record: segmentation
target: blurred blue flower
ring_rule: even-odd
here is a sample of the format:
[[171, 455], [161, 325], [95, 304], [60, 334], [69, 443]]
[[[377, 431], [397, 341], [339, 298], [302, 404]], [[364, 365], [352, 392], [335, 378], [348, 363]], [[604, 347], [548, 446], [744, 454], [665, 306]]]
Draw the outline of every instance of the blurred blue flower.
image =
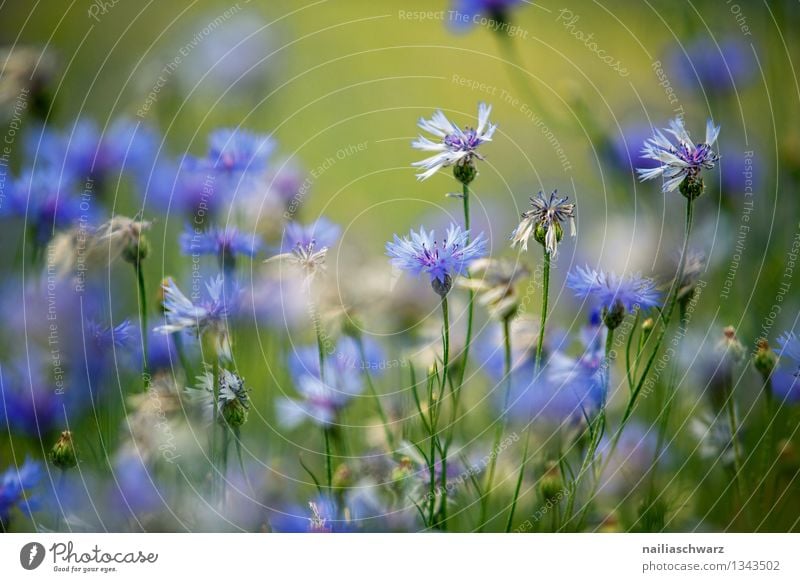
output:
[[720, 130], [720, 126], [715, 126], [711, 120], [707, 120], [705, 142], [694, 143], [685, 128], [681, 118], [676, 118], [670, 122], [670, 127], [666, 131], [678, 141], [674, 144], [659, 130], [655, 130], [654, 135], [645, 142], [642, 152], [643, 157], [658, 161], [661, 164], [654, 168], [638, 168], [639, 179], [643, 181], [663, 177], [662, 191], [665, 193], [676, 190], [685, 179], [697, 179], [702, 169], [713, 169], [719, 157], [711, 148], [716, 141]]
[[386, 242], [386, 252], [395, 268], [405, 270], [417, 276], [423, 273], [428, 275], [432, 283], [437, 283], [449, 289], [452, 277], [466, 274], [470, 262], [486, 255], [486, 240], [482, 233], [468, 243], [469, 231], [462, 231], [458, 225], [451, 224], [442, 242], [436, 240], [434, 231], [427, 232], [421, 227], [418, 233], [411, 230], [408, 237], [399, 238], [395, 233], [394, 242]]
[[515, 8], [523, 4], [523, 0], [453, 0], [451, 11], [449, 14], [450, 25], [457, 30], [462, 30], [470, 28], [475, 24], [479, 22], [481, 15], [501, 23], [507, 23], [510, 19], [510, 12]]
[[237, 298], [235, 291], [225, 290], [225, 279], [221, 275], [209, 280], [205, 285], [206, 294], [195, 303], [184, 295], [171, 278], [167, 278], [162, 285], [164, 296], [163, 304], [165, 312], [166, 324], [156, 328], [157, 332], [168, 334], [190, 329], [201, 333], [209, 329], [217, 329], [225, 326], [226, 319], [236, 307]]
[[284, 235], [282, 248], [286, 253], [298, 247], [319, 249], [332, 247], [337, 242], [341, 232], [341, 227], [324, 217], [322, 217], [307, 225], [303, 225], [297, 222], [290, 222], [286, 224]]
[[267, 168], [267, 163], [275, 148], [275, 144], [271, 137], [254, 133], [243, 129], [225, 128], [213, 131], [209, 136], [209, 149], [206, 160], [210, 167], [224, 174], [243, 176], [247, 174], [253, 175], [265, 172]]
[[[66, 378], [66, 370], [61, 362], [52, 370], [55, 377], [52, 381], [41, 374], [38, 367], [29, 368], [26, 359], [21, 358], [10, 368], [0, 365], [0, 425], [15, 433], [42, 438], [63, 426], [67, 401]], [[36, 358], [35, 362], [45, 361], [43, 354], [34, 352], [31, 357]]]
[[579, 298], [593, 302], [597, 309], [611, 312], [620, 305], [629, 313], [637, 309], [646, 310], [658, 305], [660, 296], [652, 279], [642, 277], [637, 274], [621, 277], [615, 274], [594, 270], [588, 266], [585, 267], [576, 266], [567, 276], [567, 286], [571, 288]]
[[258, 253], [261, 247], [261, 242], [255, 234], [248, 235], [241, 233], [236, 227], [231, 226], [223, 228], [212, 227], [209, 229], [200, 231], [188, 226], [180, 238], [180, 244], [182, 252], [187, 255], [213, 255], [219, 258], [222, 264], [233, 264], [238, 255], [253, 257]]
[[367, 362], [363, 361], [357, 342], [348, 336], [338, 341], [334, 351], [324, 359], [324, 382], [320, 375], [318, 347], [314, 345], [297, 348], [289, 360], [289, 369], [297, 389], [302, 397], [300, 401], [285, 399], [278, 403], [282, 416], [281, 420], [288, 427], [294, 427], [308, 417], [317, 424], [329, 425], [334, 423], [337, 415], [354, 397], [363, 391], [364, 383], [363, 371], [368, 367], [374, 370], [379, 369], [384, 356], [377, 344], [368, 339], [364, 339], [364, 350]]
[[31, 490], [37, 486], [44, 476], [42, 464], [27, 458], [21, 467], [10, 466], [0, 478], [0, 530], [5, 531], [8, 527], [13, 510], [18, 509], [27, 515], [37, 510], [39, 503], [37, 497], [31, 494]]
[[313, 498], [304, 509], [294, 504], [281, 511], [273, 511], [270, 518], [270, 523], [274, 531], [282, 533], [339, 533], [352, 531], [353, 527], [351, 523], [340, 517], [341, 513], [338, 502], [328, 495], [321, 494]]
[[757, 70], [755, 58], [749, 45], [734, 38], [730, 38], [719, 40], [703, 37], [690, 42], [684, 48], [677, 46], [672, 49], [667, 59], [671, 70], [675, 72], [678, 83], [688, 89], [699, 88], [708, 93], [719, 94], [742, 90], [755, 76]]
[[641, 146], [652, 134], [652, 129], [649, 124], [635, 123], [623, 127], [621, 131], [609, 136], [608, 143], [608, 159], [621, 173], [628, 173], [633, 172], [637, 169], [652, 169], [658, 166], [659, 162], [644, 156], [641, 150]]
[[32, 170], [28, 170], [6, 191], [6, 202], [3, 206], [2, 213], [7, 216], [24, 219], [37, 244], [44, 245], [50, 240], [56, 230], [69, 227], [82, 217], [89, 221], [93, 220], [98, 215], [97, 208], [88, 205], [82, 209], [80, 199], [76, 194], [76, 189], [69, 183], [67, 175], [61, 173], [58, 169], [48, 166], [42, 166]]

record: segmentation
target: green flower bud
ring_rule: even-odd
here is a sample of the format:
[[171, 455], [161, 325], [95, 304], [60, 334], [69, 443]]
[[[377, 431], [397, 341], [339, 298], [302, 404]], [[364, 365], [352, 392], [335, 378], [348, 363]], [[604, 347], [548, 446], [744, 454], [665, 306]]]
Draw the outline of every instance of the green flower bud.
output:
[[53, 464], [60, 469], [65, 470], [77, 466], [77, 456], [72, 438], [71, 432], [64, 430], [61, 434], [58, 440], [50, 451], [50, 459]]
[[149, 253], [150, 247], [148, 239], [141, 233], [138, 238], [129, 240], [131, 241], [123, 248], [122, 255], [123, 260], [137, 266], [140, 261], [146, 258]]
[[620, 301], [616, 301], [611, 309], [604, 309], [602, 314], [604, 323], [610, 331], [611, 330], [616, 329], [622, 322], [625, 316], [626, 312], [624, 305]]
[[679, 185], [679, 190], [683, 196], [690, 200], [694, 200], [704, 193], [704, 180], [698, 175], [689, 174]]
[[771, 349], [766, 339], [762, 338], [758, 340], [758, 348], [753, 358], [753, 363], [755, 368], [762, 376], [766, 380], [771, 374], [777, 363], [777, 356]]
[[470, 159], [466, 161], [458, 163], [453, 166], [453, 174], [456, 179], [465, 186], [470, 184], [474, 180], [477, 175], [477, 168], [474, 162]]
[[248, 418], [248, 408], [238, 399], [230, 400], [222, 405], [222, 418], [227, 425], [234, 428], [244, 425]]
[[446, 274], [444, 282], [440, 282], [438, 279], [434, 279], [431, 283], [433, 289], [440, 297], [444, 298], [449, 292], [452, 287], [452, 278]]
[[564, 495], [564, 484], [557, 465], [551, 462], [540, 481], [539, 486], [540, 494], [545, 502], [557, 503]]

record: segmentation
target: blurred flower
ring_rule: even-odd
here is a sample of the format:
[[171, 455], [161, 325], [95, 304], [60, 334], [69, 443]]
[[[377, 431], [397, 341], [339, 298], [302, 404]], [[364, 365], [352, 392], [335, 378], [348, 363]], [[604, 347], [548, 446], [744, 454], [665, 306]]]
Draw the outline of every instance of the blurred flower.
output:
[[164, 296], [163, 306], [165, 311], [166, 324], [155, 328], [157, 332], [168, 334], [190, 329], [196, 331], [198, 336], [207, 331], [213, 334], [217, 344], [217, 354], [222, 357], [230, 358], [230, 340], [227, 328], [227, 319], [236, 310], [238, 299], [238, 292], [235, 288], [225, 290], [225, 280], [219, 275], [206, 283], [207, 296], [195, 304], [183, 294], [171, 278], [167, 278], [162, 284]]
[[394, 235], [394, 242], [386, 243], [386, 251], [394, 268], [405, 270], [415, 275], [426, 273], [430, 277], [433, 288], [442, 296], [446, 295], [452, 285], [452, 278], [458, 275], [465, 275], [470, 263], [486, 254], [486, 241], [482, 233], [469, 243], [469, 231], [462, 231], [458, 225], [451, 224], [441, 244], [436, 240], [434, 231], [427, 232], [421, 227], [418, 233], [411, 230], [408, 238]]
[[626, 174], [633, 171], [637, 168], [644, 169], [651, 169], [659, 165], [657, 161], [644, 156], [641, 150], [641, 146], [652, 134], [652, 129], [649, 124], [635, 123], [624, 126], [620, 132], [614, 132], [612, 136], [607, 136], [609, 148], [607, 151], [609, 160], [618, 170]]
[[41, 464], [27, 458], [21, 467], [10, 466], [0, 478], [0, 529], [7, 531], [13, 510], [18, 509], [24, 513], [29, 514], [37, 509], [38, 505], [37, 497], [31, 494], [31, 490], [37, 486], [44, 476], [44, 472]]
[[274, 531], [284, 533], [331, 533], [352, 531], [353, 525], [349, 520], [339, 517], [342, 512], [337, 501], [327, 495], [320, 494], [311, 500], [306, 507], [302, 508], [295, 506], [288, 507], [284, 511], [274, 512], [270, 519]]
[[719, 40], [702, 37], [687, 43], [685, 47], [675, 46], [668, 57], [669, 66], [676, 74], [678, 82], [686, 88], [695, 89], [698, 85], [702, 91], [712, 94], [720, 94], [741, 90], [755, 77], [756, 63], [749, 45], [734, 38], [730, 38]]
[[318, 273], [324, 271], [329, 246], [335, 243], [339, 235], [339, 227], [325, 218], [321, 218], [309, 225], [301, 225], [292, 221], [286, 226], [282, 248], [283, 252], [264, 262], [283, 262], [299, 268], [305, 275], [305, 282], [307, 286]]
[[[43, 438], [50, 432], [61, 426], [65, 413], [64, 407], [67, 401], [64, 386], [66, 372], [60, 360], [53, 372], [57, 379], [52, 382], [44, 377], [37, 368], [29, 368], [26, 359], [18, 359], [10, 369], [5, 366], [0, 367], [0, 425], [14, 433]], [[34, 362], [44, 361], [43, 354], [35, 352], [30, 356]], [[59, 381], [60, 386], [54, 384]]]
[[334, 423], [337, 415], [354, 397], [362, 392], [364, 383], [363, 373], [365, 369], [377, 370], [384, 356], [377, 345], [368, 339], [364, 339], [366, 362], [361, 356], [356, 340], [346, 336], [337, 342], [335, 353], [324, 359], [324, 382], [320, 374], [318, 346], [309, 346], [298, 348], [290, 358], [289, 367], [297, 389], [303, 399], [299, 401], [288, 399], [279, 400], [278, 406], [282, 414], [282, 422], [289, 427], [295, 426], [308, 417], [317, 424], [329, 425]]
[[205, 162], [210, 167], [225, 175], [241, 177], [253, 176], [266, 171], [268, 161], [275, 148], [275, 144], [271, 137], [236, 128], [224, 128], [213, 131], [209, 136], [209, 148]]
[[468, 28], [478, 22], [478, 18], [483, 15], [500, 23], [505, 23], [509, 22], [509, 15], [511, 10], [521, 5], [524, 0], [453, 0], [449, 18], [452, 26], [458, 30]]
[[41, 118], [46, 118], [49, 112], [50, 102], [49, 90], [57, 72], [57, 61], [52, 50], [48, 51], [38, 47], [26, 46], [15, 43], [14, 46], [0, 48], [0, 60], [3, 64], [2, 75], [0, 75], [0, 115], [7, 116], [19, 115], [31, 103], [31, 112]]
[[644, 311], [658, 305], [659, 299], [659, 294], [656, 290], [654, 281], [648, 278], [644, 278], [637, 274], [620, 277], [613, 273], [608, 273], [591, 269], [588, 265], [583, 268], [577, 265], [567, 276], [567, 286], [571, 288], [579, 298], [592, 301], [601, 312], [606, 324], [611, 328], [618, 326], [626, 312], [633, 312], [636, 308]]
[[788, 358], [792, 360], [795, 371], [795, 375], [800, 375], [800, 340], [793, 331], [788, 331], [778, 338], [778, 342], [781, 346], [780, 357], [786, 356]]
[[[437, 143], [421, 135], [412, 143], [412, 147], [421, 151], [438, 152], [425, 160], [411, 164], [415, 167], [423, 168], [425, 171], [417, 175], [418, 179], [425, 180], [442, 168], [457, 165], [456, 177], [464, 183], [469, 183], [475, 174], [473, 158], [483, 159], [477, 150], [480, 145], [491, 140], [497, 126], [487, 121], [492, 109], [490, 105], [479, 103], [478, 128], [466, 128], [462, 130], [449, 121], [441, 110], [437, 110], [430, 120], [419, 119], [418, 126], [441, 140]], [[459, 172], [467, 173], [459, 176]]]
[[80, 219], [94, 219], [95, 211], [82, 211], [80, 200], [73, 187], [59, 170], [45, 165], [32, 170], [27, 170], [18, 181], [6, 188], [6, 202], [3, 206], [3, 215], [25, 219], [27, 229], [32, 233], [36, 243], [41, 245], [46, 244], [57, 230], [70, 226]]
[[460, 278], [460, 285], [475, 292], [478, 297], [478, 302], [487, 307], [490, 316], [502, 320], [515, 314], [519, 303], [519, 298], [515, 288], [518, 282], [529, 274], [527, 268], [523, 265], [500, 259], [483, 258], [475, 260], [469, 267], [471, 278]]
[[670, 122], [670, 128], [665, 130], [677, 139], [677, 144], [673, 144], [660, 130], [656, 130], [653, 136], [646, 141], [642, 153], [644, 157], [656, 160], [662, 164], [654, 168], [638, 168], [640, 180], [648, 180], [660, 177], [664, 179], [662, 189], [664, 193], [675, 191], [686, 179], [686, 183], [698, 181], [701, 170], [706, 169], [713, 169], [719, 157], [710, 147], [716, 142], [720, 130], [720, 126], [715, 126], [711, 120], [707, 120], [705, 142], [695, 144], [685, 129], [682, 118], [676, 118]]
[[571, 237], [576, 235], [575, 220], [575, 204], [567, 203], [568, 197], [558, 198], [556, 189], [550, 195], [549, 199], [545, 197], [541, 191], [534, 197], [530, 197], [530, 201], [533, 208], [523, 213], [521, 222], [511, 235], [512, 247], [520, 243], [523, 251], [527, 251], [528, 240], [533, 235], [535, 240], [544, 246], [546, 250], [554, 259], [557, 255], [557, 246], [563, 235], [562, 223], [569, 221]]
[[607, 494], [627, 494], [633, 487], [642, 482], [642, 478], [651, 468], [657, 452], [657, 429], [642, 425], [636, 422], [630, 422], [622, 434], [612, 455], [606, 459], [611, 452], [613, 437], [605, 436], [598, 447], [598, 455], [602, 455], [604, 470], [600, 478], [600, 490]]
[[213, 255], [219, 258], [221, 265], [233, 265], [237, 256], [242, 255], [252, 258], [258, 253], [261, 247], [261, 241], [254, 235], [247, 235], [240, 232], [235, 226], [221, 228], [213, 227], [207, 230], [198, 230], [189, 226], [180, 237], [180, 244], [182, 252], [187, 255]]
[[250, 401], [247, 389], [245, 387], [244, 380], [237, 374], [226, 369], [222, 368], [220, 371], [219, 381], [218, 404], [220, 416], [220, 421], [224, 421], [227, 425], [234, 428], [242, 426], [246, 421], [248, 416], [250, 405]]

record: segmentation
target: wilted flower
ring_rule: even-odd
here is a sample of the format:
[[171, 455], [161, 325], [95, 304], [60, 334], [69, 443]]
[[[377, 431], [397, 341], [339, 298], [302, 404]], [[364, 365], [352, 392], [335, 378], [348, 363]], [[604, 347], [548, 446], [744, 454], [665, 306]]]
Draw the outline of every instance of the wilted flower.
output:
[[644, 278], [637, 274], [621, 277], [613, 273], [608, 273], [591, 269], [588, 265], [583, 268], [578, 266], [570, 272], [567, 278], [567, 286], [574, 291], [576, 296], [585, 300], [592, 300], [601, 313], [607, 326], [612, 329], [619, 325], [626, 312], [631, 312], [637, 309], [646, 310], [658, 305], [659, 294], [656, 290], [654, 281], [648, 278]]
[[520, 243], [523, 251], [527, 251], [527, 242], [532, 235], [536, 241], [543, 245], [548, 253], [555, 259], [557, 252], [557, 246], [563, 236], [563, 230], [562, 223], [569, 221], [571, 237], [576, 235], [575, 220], [575, 204], [567, 203], [568, 197], [557, 198], [557, 190], [554, 190], [547, 199], [540, 191], [536, 197], [530, 197], [530, 201], [533, 208], [523, 213], [521, 222], [511, 235], [512, 247]]
[[686, 130], [682, 118], [674, 118], [666, 131], [674, 137], [677, 143], [673, 144], [660, 130], [655, 130], [654, 135], [645, 142], [642, 152], [642, 156], [659, 161], [660, 165], [654, 168], [639, 168], [638, 172], [641, 180], [648, 180], [660, 177], [664, 179], [662, 191], [666, 193], [681, 188], [681, 193], [690, 198], [695, 198], [702, 193], [703, 183], [699, 173], [704, 169], [713, 169], [719, 157], [711, 148], [719, 136], [720, 127], [713, 124], [712, 119], [707, 121], [705, 141], [701, 143], [694, 143]]
[[516, 313], [519, 302], [519, 298], [515, 288], [518, 281], [527, 276], [528, 272], [527, 268], [523, 265], [500, 259], [485, 258], [475, 260], [469, 267], [471, 278], [460, 279], [460, 285], [477, 293], [479, 303], [486, 306], [491, 316], [502, 320]]
[[418, 126], [441, 140], [433, 141], [421, 135], [411, 144], [413, 148], [424, 151], [436, 152], [436, 154], [424, 160], [411, 164], [415, 167], [424, 168], [423, 172], [417, 175], [418, 179], [425, 180], [444, 167], [455, 166], [454, 174], [459, 181], [465, 184], [470, 183], [476, 174], [473, 158], [483, 159], [477, 150], [480, 145], [491, 140], [497, 126], [490, 123], [488, 119], [492, 109], [490, 105], [480, 102], [477, 129], [466, 127], [463, 131], [448, 120], [442, 111], [437, 110], [430, 120], [419, 119]]
[[7, 530], [13, 510], [18, 509], [24, 513], [29, 514], [37, 509], [38, 503], [36, 497], [31, 495], [31, 490], [35, 488], [43, 478], [44, 473], [40, 464], [28, 458], [20, 468], [12, 466], [5, 471], [0, 478], [0, 529]]
[[416, 275], [426, 273], [430, 277], [432, 286], [437, 293], [444, 297], [451, 288], [453, 277], [466, 274], [469, 263], [486, 255], [486, 240], [482, 233], [469, 243], [469, 231], [462, 231], [458, 225], [451, 224], [444, 239], [440, 242], [436, 241], [434, 231], [427, 232], [421, 227], [418, 233], [411, 230], [409, 236], [401, 238], [394, 234], [394, 242], [386, 243], [386, 250], [393, 266]]
[[247, 420], [250, 406], [250, 401], [247, 389], [245, 388], [244, 381], [239, 375], [224, 368], [220, 370], [219, 384], [218, 405], [220, 414], [220, 418], [229, 426], [234, 428], [242, 426]]

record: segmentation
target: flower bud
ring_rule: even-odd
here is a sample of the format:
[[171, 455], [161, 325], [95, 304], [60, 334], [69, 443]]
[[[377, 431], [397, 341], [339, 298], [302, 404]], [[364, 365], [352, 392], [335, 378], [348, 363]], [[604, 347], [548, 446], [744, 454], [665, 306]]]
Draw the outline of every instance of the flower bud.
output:
[[238, 398], [224, 403], [221, 408], [222, 418], [227, 425], [234, 428], [244, 425], [248, 418], [248, 410]]
[[71, 432], [65, 429], [61, 434], [58, 440], [50, 451], [50, 459], [53, 464], [60, 469], [65, 470], [73, 467], [77, 465], [77, 457], [72, 438]]
[[653, 318], [648, 318], [643, 321], [641, 328], [642, 332], [645, 336], [645, 339], [651, 333], [653, 329], [655, 324]]
[[452, 279], [450, 275], [445, 275], [444, 282], [439, 281], [439, 279], [434, 279], [431, 283], [432, 287], [437, 294], [444, 298], [449, 292], [452, 287]]
[[622, 322], [625, 316], [626, 311], [624, 306], [618, 299], [610, 309], [604, 309], [602, 314], [604, 323], [610, 331], [611, 330], [616, 329]]
[[352, 472], [348, 465], [343, 463], [338, 465], [332, 477], [332, 486], [337, 489], [343, 489], [351, 486], [353, 482], [352, 478], [353, 476]]
[[762, 376], [766, 380], [771, 374], [777, 363], [777, 356], [770, 348], [769, 344], [765, 338], [758, 339], [757, 350], [753, 358], [753, 364], [755, 368]]
[[693, 200], [699, 197], [704, 191], [704, 180], [698, 175], [689, 174], [679, 185], [679, 190], [681, 194], [689, 200]]
[[149, 253], [150, 247], [148, 239], [141, 233], [137, 238], [132, 238], [123, 249], [122, 254], [122, 259], [135, 266], [139, 264], [141, 260], [145, 259]]
[[453, 175], [459, 182], [466, 186], [470, 184], [473, 181], [477, 174], [477, 168], [474, 162], [470, 158], [469, 160], [455, 164], [453, 167]]
[[558, 467], [555, 463], [550, 462], [539, 484], [540, 494], [545, 502], [556, 503], [563, 497], [563, 493], [564, 485]]

